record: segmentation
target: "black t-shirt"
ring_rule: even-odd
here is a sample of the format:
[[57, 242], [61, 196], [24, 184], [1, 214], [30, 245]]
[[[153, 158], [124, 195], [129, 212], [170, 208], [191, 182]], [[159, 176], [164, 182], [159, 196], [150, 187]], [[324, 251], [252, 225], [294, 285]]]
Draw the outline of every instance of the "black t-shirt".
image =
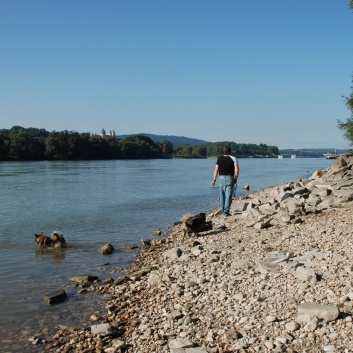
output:
[[234, 160], [229, 156], [219, 156], [216, 163], [219, 167], [219, 175], [229, 175], [234, 176], [235, 171]]

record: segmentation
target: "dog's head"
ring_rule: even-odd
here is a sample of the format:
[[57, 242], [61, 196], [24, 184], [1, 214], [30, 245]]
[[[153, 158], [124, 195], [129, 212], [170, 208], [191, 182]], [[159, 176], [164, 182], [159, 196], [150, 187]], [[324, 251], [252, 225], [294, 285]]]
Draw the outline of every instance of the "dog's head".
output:
[[200, 213], [198, 214], [193, 218], [197, 218], [205, 222], [206, 220], [206, 214], [204, 213]]
[[35, 234], [35, 241], [39, 244], [46, 236], [42, 231], [41, 233], [37, 234]]

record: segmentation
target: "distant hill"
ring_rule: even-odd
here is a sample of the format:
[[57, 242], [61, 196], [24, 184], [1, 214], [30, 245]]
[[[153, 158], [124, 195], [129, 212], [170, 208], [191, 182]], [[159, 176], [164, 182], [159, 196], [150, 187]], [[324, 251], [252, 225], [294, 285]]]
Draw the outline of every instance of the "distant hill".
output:
[[[209, 142], [202, 140], [181, 136], [167, 135], [157, 135], [146, 133], [139, 133], [133, 135], [143, 135], [149, 137], [153, 142], [157, 143], [165, 140], [169, 141], [175, 146], [183, 144], [188, 144], [194, 146], [209, 143]], [[117, 135], [116, 138], [121, 139], [125, 138], [126, 137], [130, 135]]]

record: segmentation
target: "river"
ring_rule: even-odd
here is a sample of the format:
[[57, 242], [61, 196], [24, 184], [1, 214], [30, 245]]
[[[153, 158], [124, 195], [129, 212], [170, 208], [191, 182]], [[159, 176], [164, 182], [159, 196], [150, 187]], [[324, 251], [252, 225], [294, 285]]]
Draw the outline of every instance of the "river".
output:
[[[103, 309], [104, 303], [100, 297], [94, 293], [78, 294], [78, 290], [69, 281], [70, 277], [84, 275], [97, 275], [102, 280], [111, 277], [116, 278], [123, 274], [123, 269], [129, 266], [137, 250], [126, 250], [128, 245], [139, 245], [141, 239], [153, 238], [152, 233], [158, 229], [167, 233], [173, 222], [178, 220], [186, 213], [207, 212], [218, 205], [218, 188], [211, 188], [215, 159], [172, 159], [166, 160], [88, 161], [0, 162], [0, 260], [2, 264], [0, 268], [0, 350], [14, 353], [32, 350], [27, 339], [36, 334], [53, 331], [58, 324], [79, 325], [85, 324], [95, 309]], [[239, 159], [240, 175], [236, 196], [248, 193], [241, 186], [248, 184], [251, 192], [270, 186], [310, 177], [315, 170], [331, 166], [333, 161], [317, 158], [275, 159], [260, 158], [256, 159]], [[55, 252], [38, 249], [33, 235], [42, 231], [49, 235], [55, 230], [62, 231], [68, 244], [67, 250]], [[68, 299], [59, 305], [49, 306], [44, 302], [44, 295], [63, 288], [68, 294]], [[111, 243], [117, 250], [110, 256], [101, 256], [97, 250], [106, 243]]]

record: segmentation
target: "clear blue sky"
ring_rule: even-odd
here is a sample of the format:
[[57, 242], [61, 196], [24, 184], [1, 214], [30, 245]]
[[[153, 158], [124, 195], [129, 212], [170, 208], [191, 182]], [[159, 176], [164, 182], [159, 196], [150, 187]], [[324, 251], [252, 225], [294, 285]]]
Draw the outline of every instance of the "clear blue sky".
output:
[[281, 148], [348, 148], [349, 144], [337, 127], [337, 119], [346, 120], [350, 115], [341, 98], [351, 93], [353, 66], [353, 14], [348, 0], [161, 0], [0, 0], [0, 128], [8, 129], [15, 125], [60, 131], [64, 130], [99, 133], [102, 128], [115, 130], [117, 134], [146, 133], [192, 137], [212, 142], [221, 141], [275, 145]]

